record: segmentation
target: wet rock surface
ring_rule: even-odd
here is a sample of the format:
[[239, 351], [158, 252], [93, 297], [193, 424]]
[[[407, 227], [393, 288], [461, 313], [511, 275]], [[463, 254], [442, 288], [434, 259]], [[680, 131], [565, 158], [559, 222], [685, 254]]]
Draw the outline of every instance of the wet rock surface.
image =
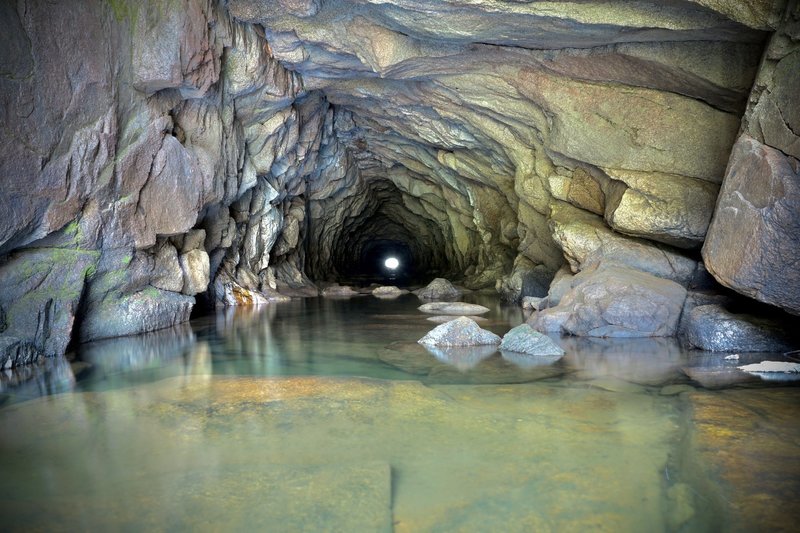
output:
[[480, 328], [476, 322], [466, 317], [462, 316], [440, 325], [432, 330], [418, 341], [421, 344], [435, 346], [464, 346], [487, 345], [496, 345], [500, 343], [500, 337], [489, 331]]
[[403, 289], [401, 289], [395, 286], [383, 286], [375, 288], [371, 291], [372, 295], [378, 297], [397, 297], [408, 293], [410, 291]]
[[500, 350], [525, 354], [536, 356], [538, 355], [547, 356], [559, 356], [565, 353], [563, 349], [556, 344], [548, 337], [536, 331], [527, 324], [521, 324], [507, 332], [502, 338], [502, 341], [499, 347]]
[[734, 313], [717, 304], [695, 306], [689, 313], [685, 324], [684, 339], [691, 345], [702, 350], [718, 352], [784, 352], [800, 348], [800, 341], [795, 333], [789, 327], [790, 321], [760, 317], [745, 313]]
[[430, 314], [459, 315], [481, 315], [490, 312], [490, 309], [484, 306], [476, 304], [472, 304], [464, 302], [431, 302], [418, 307], [419, 311]]
[[458, 298], [462, 295], [462, 291], [452, 285], [452, 283], [445, 279], [441, 278], [436, 278], [425, 287], [414, 292], [419, 298], [432, 300], [441, 299], [453, 299]]
[[349, 286], [342, 286], [337, 284], [325, 288], [321, 291], [321, 295], [325, 297], [346, 297], [350, 296], [359, 295], [360, 293]]
[[610, 264], [582, 272], [574, 277], [572, 289], [565, 294], [558, 306], [536, 313], [528, 321], [533, 327], [545, 331], [556, 331], [560, 329], [572, 335], [596, 337], [665, 337], [675, 335], [686, 295], [686, 290], [677, 283], [626, 267]]

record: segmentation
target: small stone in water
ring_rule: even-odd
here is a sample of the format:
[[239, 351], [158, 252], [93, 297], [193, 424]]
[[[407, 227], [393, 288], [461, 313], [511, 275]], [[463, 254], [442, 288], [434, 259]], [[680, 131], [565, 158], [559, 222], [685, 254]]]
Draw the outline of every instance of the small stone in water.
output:
[[777, 361], [762, 361], [761, 363], [738, 366], [738, 369], [748, 372], [773, 372], [796, 373], [800, 373], [800, 363], [793, 363]]

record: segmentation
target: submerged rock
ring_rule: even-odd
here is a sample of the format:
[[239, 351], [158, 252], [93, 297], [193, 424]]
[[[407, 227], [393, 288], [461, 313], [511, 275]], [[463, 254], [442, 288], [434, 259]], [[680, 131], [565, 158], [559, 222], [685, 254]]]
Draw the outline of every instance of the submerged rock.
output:
[[414, 292], [417, 296], [423, 299], [448, 299], [457, 298], [462, 295], [462, 291], [455, 287], [447, 280], [443, 278], [436, 278], [427, 285], [426, 287]]
[[501, 341], [500, 337], [491, 332], [481, 329], [475, 321], [465, 317], [459, 317], [436, 327], [418, 341], [421, 344], [437, 346], [460, 346], [493, 345], [499, 344]]
[[785, 323], [770, 319], [747, 314], [736, 314], [717, 304], [697, 306], [690, 311], [684, 325], [684, 340], [692, 346], [704, 350], [722, 352], [781, 352], [791, 350], [794, 346]]
[[480, 305], [461, 302], [431, 302], [418, 307], [418, 310], [424, 313], [450, 315], [458, 316], [465, 315], [478, 315], [488, 313], [490, 309]]
[[343, 286], [335, 284], [325, 288], [321, 292], [322, 297], [345, 297], [357, 295], [361, 294], [357, 291], [353, 290], [352, 286]]
[[752, 373], [800, 373], [800, 363], [787, 362], [783, 361], [763, 361], [759, 363], [739, 366], [737, 368], [744, 371]]
[[521, 353], [532, 355], [541, 355], [546, 356], [563, 355], [565, 352], [548, 337], [536, 331], [527, 324], [522, 324], [513, 328], [503, 336], [500, 346], [500, 350]]
[[[448, 322], [454, 319], [454, 315], [437, 315], [435, 316], [427, 317], [426, 320], [431, 322], [438, 323], [443, 323]], [[476, 322], [486, 322], [487, 320], [486, 318], [473, 315], [464, 315], [465, 317], [470, 319]]]
[[442, 346], [423, 344], [426, 350], [438, 360], [451, 366], [463, 372], [472, 369], [482, 361], [494, 354], [497, 350], [496, 346], [491, 344], [460, 346]]
[[372, 295], [378, 297], [397, 297], [409, 293], [409, 290], [401, 289], [395, 286], [380, 286], [372, 290]]

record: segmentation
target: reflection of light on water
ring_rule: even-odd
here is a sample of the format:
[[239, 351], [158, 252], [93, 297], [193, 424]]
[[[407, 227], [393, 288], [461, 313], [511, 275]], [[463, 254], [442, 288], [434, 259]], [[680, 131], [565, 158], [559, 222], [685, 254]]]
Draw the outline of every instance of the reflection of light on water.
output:
[[532, 355], [502, 350], [501, 353], [503, 359], [507, 360], [519, 367], [523, 369], [528, 369], [540, 366], [545, 366], [553, 364], [560, 360], [564, 356], [560, 355]]

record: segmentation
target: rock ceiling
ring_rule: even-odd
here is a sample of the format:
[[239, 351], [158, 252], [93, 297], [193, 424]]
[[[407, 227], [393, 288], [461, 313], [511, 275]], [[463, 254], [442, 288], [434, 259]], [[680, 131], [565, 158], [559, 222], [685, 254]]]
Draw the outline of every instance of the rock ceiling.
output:
[[[396, 1], [324, 2], [231, 0], [227, 6], [236, 19], [262, 25], [273, 56], [286, 68], [301, 75], [305, 91], [321, 91], [336, 110], [335, 128], [366, 182], [386, 181], [377, 212], [400, 228], [422, 218], [411, 233], [420, 237], [432, 265], [456, 277], [472, 265], [472, 285], [492, 284], [515, 264], [521, 270], [539, 269], [551, 275], [563, 263], [561, 247], [551, 238], [551, 213], [560, 201], [582, 210], [589, 223], [687, 250], [700, 247], [762, 51], [764, 32], [776, 17], [768, 2], [544, 2]], [[324, 227], [361, 207], [322, 200], [311, 218]], [[322, 229], [318, 242], [346, 242]], [[350, 223], [344, 235], [357, 236], [360, 232]], [[397, 240], [408, 239], [398, 228]]]

